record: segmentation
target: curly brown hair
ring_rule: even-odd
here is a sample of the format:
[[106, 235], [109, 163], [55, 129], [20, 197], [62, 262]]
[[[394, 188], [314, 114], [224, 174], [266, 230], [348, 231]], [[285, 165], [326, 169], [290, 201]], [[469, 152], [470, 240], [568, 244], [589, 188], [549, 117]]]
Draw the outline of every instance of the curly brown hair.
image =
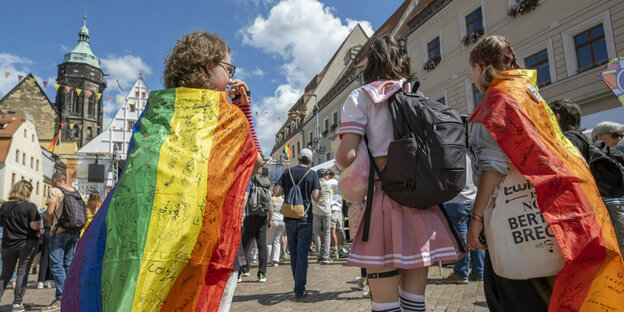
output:
[[394, 37], [387, 35], [383, 35], [373, 40], [367, 53], [367, 63], [363, 73], [366, 84], [379, 80], [391, 80], [411, 77], [410, 63], [410, 59], [399, 42]]
[[484, 67], [484, 70], [480, 82], [484, 89], [487, 89], [497, 74], [501, 71], [512, 69], [517, 69], [522, 68], [518, 63], [514, 52], [509, 42], [505, 37], [498, 35], [490, 35], [478, 41], [476, 45], [470, 53], [469, 61], [472, 68], [477, 63]]
[[165, 59], [164, 82], [165, 88], [187, 87], [192, 88], [210, 89], [211, 85], [211, 77], [206, 69], [206, 65], [210, 63], [216, 63], [220, 61], [230, 53], [230, 49], [218, 35], [201, 31], [197, 31], [186, 35], [179, 39], [171, 54]]

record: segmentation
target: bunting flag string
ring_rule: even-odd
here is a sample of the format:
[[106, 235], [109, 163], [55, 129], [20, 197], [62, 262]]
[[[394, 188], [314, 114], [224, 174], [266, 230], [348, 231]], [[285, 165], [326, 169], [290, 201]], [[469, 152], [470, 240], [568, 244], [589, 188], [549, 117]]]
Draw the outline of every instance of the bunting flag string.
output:
[[84, 91], [86, 92], [88, 98], [89, 96], [89, 99], [92, 95], [92, 92], [88, 90]]
[[44, 88], [46, 88], [48, 83], [48, 81], [42, 81], [43, 83]]
[[80, 95], [82, 91], [83, 90], [79, 88], [75, 88], [76, 91], [78, 96], [80, 96]]
[[36, 82], [35, 78], [30, 78], [30, 82], [34, 84], [36, 83]]
[[58, 91], [58, 89], [60, 86], [60, 84], [54, 84], [56, 90]]
[[67, 86], [65, 86], [66, 92], [69, 93], [71, 89], [71, 87]]
[[100, 100], [102, 96], [102, 93], [97, 93], [97, 99]]
[[18, 81], [21, 81], [22, 80], [24, 76], [20, 75], [16, 76], [18, 77]]
[[8, 77], [10, 74], [10, 72], [4, 72], [5, 78], [9, 78]]

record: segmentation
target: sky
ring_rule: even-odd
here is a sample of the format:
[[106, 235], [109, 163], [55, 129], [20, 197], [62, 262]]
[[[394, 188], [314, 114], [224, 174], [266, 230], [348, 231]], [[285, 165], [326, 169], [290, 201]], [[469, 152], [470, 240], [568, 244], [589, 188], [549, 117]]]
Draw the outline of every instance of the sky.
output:
[[[206, 31], [220, 35], [231, 49], [232, 64], [236, 66], [235, 78], [246, 81], [252, 93], [252, 110], [260, 114], [254, 115], [256, 128], [261, 145], [267, 155], [273, 147], [275, 134], [287, 116], [287, 111], [299, 98], [308, 82], [322, 70], [336, 50], [358, 22], [369, 36], [385, 22], [401, 4], [403, 0], [218, 0], [181, 0], [177, 1], [117, 0], [106, 1], [48, 0], [44, 1], [13, 1], [4, 5], [0, 11], [0, 19], [3, 25], [0, 29], [0, 99], [18, 83], [17, 75], [32, 73], [40, 84], [44, 81], [51, 83], [44, 90], [54, 103], [56, 92], [54, 86], [58, 66], [62, 61], [64, 55], [73, 49], [78, 40], [78, 35], [86, 11], [91, 49], [101, 62], [108, 84], [104, 94], [111, 95], [111, 100], [104, 100], [104, 126], [108, 125], [127, 94], [116, 88], [116, 79], [127, 92], [141, 72], [149, 90], [163, 89], [162, 74], [165, 58], [182, 35], [195, 31]], [[115, 96], [122, 99], [116, 104]], [[5, 78], [5, 71], [11, 74]]]

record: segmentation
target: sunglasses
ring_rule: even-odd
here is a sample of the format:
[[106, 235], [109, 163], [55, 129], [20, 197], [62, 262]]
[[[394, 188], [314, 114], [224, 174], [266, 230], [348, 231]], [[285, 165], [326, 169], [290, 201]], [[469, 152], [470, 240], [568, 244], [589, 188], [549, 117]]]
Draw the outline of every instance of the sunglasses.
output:
[[[219, 61], [219, 65], [220, 65], [225, 69], [228, 74], [229, 78], [233, 78], [235, 72], [236, 66], [233, 65], [229, 63], [221, 61]], [[225, 65], [229, 66], [230, 67], [222, 66]]]
[[624, 138], [624, 135], [619, 134], [614, 132], [612, 132], [611, 135], [612, 138], [615, 139], [620, 139], [620, 140]]

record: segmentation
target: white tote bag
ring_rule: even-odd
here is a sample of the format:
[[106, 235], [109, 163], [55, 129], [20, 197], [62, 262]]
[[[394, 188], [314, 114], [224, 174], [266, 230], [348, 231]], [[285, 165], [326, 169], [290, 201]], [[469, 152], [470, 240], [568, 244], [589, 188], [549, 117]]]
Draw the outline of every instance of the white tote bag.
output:
[[564, 267], [564, 257], [549, 224], [545, 221], [538, 206], [535, 189], [528, 179], [513, 166], [509, 173], [504, 179], [496, 190], [484, 212], [484, 230], [493, 268], [497, 275], [510, 279], [526, 279], [556, 275]]

